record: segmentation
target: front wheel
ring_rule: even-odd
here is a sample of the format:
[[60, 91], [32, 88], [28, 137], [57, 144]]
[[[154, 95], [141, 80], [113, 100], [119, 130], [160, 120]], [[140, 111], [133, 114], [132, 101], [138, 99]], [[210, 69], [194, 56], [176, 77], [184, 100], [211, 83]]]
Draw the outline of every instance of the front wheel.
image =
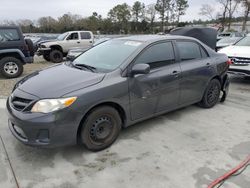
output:
[[94, 151], [99, 151], [104, 149], [110, 146], [117, 138], [121, 129], [122, 122], [119, 113], [114, 108], [107, 106], [103, 106], [97, 108], [90, 113], [82, 127], [81, 134], [81, 138], [82, 142], [86, 147], [88, 149]]
[[20, 76], [23, 72], [23, 66], [22, 62], [18, 59], [13, 57], [6, 57], [0, 60], [0, 73], [6, 78], [16, 78]]
[[221, 88], [221, 85], [219, 81], [220, 80], [214, 79], [210, 81], [206, 89], [203, 97], [200, 103], [199, 104], [198, 102], [199, 106], [206, 108], [211, 108], [217, 104], [219, 100]]
[[56, 50], [52, 50], [50, 53], [50, 57], [49, 55], [50, 60], [54, 63], [61, 63], [63, 60], [63, 53], [61, 51], [54, 49]]
[[49, 62], [50, 60], [50, 55], [48, 54], [44, 54], [43, 57], [45, 60]]

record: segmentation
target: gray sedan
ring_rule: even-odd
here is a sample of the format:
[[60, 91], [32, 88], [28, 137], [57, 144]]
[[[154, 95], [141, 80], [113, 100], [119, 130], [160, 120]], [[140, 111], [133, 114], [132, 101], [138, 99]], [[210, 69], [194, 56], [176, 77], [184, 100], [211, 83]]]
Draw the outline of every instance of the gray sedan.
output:
[[70, 145], [82, 142], [89, 150], [96, 151], [109, 147], [117, 138], [121, 129], [141, 121], [196, 103], [205, 108], [211, 108], [219, 101], [220, 93], [224, 93], [222, 100], [225, 100], [228, 89], [228, 59], [226, 55], [217, 53], [206, 45], [192, 37], [147, 35], [121, 38], [108, 41], [90, 49], [71, 62], [66, 62], [32, 74], [18, 82], [7, 102], [7, 108], [9, 116], [9, 127], [13, 135], [20, 141], [25, 144], [34, 146], [51, 147]]

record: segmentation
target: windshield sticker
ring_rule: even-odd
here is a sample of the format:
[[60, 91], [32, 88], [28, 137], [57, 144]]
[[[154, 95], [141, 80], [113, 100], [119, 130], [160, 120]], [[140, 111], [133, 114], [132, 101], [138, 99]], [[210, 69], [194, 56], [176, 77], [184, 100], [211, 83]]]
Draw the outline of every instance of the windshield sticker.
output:
[[136, 46], [142, 45], [141, 44], [141, 42], [132, 41], [129, 41], [125, 42], [125, 45]]

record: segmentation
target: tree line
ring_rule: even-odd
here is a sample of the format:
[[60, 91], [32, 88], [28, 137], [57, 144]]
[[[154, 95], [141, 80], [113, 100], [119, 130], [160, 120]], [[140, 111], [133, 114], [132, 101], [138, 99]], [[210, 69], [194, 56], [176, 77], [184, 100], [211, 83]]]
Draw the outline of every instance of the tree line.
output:
[[104, 19], [101, 15], [94, 11], [90, 17], [83, 17], [80, 15], [75, 14], [67, 13], [61, 16], [56, 19], [50, 16], [42, 17], [35, 21], [28, 19], [19, 20], [15, 22], [13, 21], [5, 20], [2, 24], [9, 25], [21, 25], [23, 32], [35, 32], [56, 33], [60, 33], [71, 30], [90, 30], [94, 32], [99, 31], [104, 34], [132, 33], [153, 33], [163, 31], [165, 30], [165, 26], [169, 25], [173, 23], [178, 24], [180, 20], [180, 17], [184, 15], [186, 10], [188, 7], [188, 0], [157, 0], [156, 3], [145, 5], [143, 2], [137, 1], [131, 6], [126, 3], [120, 4], [117, 5], [110, 10]]
[[96, 12], [94, 12], [90, 17], [83, 17], [77, 14], [67, 13], [57, 18], [54, 18], [50, 16], [42, 17], [35, 21], [27, 19], [13, 21], [5, 20], [2, 24], [9, 25], [18, 25], [22, 27], [23, 32], [30, 33], [62, 33], [71, 30], [89, 30], [95, 33], [108, 34], [125, 34], [129, 33], [133, 34], [166, 32], [166, 30], [179, 26], [183, 26], [193, 24], [217, 23], [221, 25], [222, 30], [226, 29], [231, 30], [231, 23], [237, 19], [234, 16], [240, 6], [244, 12], [240, 18], [240, 21], [243, 21], [243, 30], [245, 30], [247, 21], [249, 20], [250, 2], [249, 0], [216, 0], [220, 5], [220, 12], [217, 12], [212, 4], [202, 4], [199, 15], [207, 17], [208, 21], [194, 20], [191, 22], [180, 22], [181, 16], [185, 15], [187, 8], [189, 7], [188, 0], [157, 0], [156, 3], [146, 5], [142, 2], [138, 1], [131, 5], [126, 4], [128, 3], [119, 4], [110, 9], [106, 17], [104, 17]]

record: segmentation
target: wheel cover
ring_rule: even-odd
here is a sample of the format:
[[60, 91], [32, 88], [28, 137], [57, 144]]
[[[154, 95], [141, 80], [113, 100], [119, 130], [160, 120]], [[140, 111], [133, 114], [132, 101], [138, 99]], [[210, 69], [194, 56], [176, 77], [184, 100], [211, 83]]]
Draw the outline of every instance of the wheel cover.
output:
[[59, 53], [55, 53], [53, 56], [54, 60], [59, 61], [61, 60], [61, 55]]
[[19, 69], [17, 64], [14, 62], [7, 62], [6, 64], [5, 62], [4, 69], [4, 70], [7, 74], [12, 75], [16, 74], [17, 73]]
[[110, 138], [112, 134], [114, 126], [114, 124], [111, 118], [107, 116], [101, 116], [101, 117], [95, 120], [90, 128], [89, 133], [90, 133], [90, 137], [91, 141], [95, 143], [95, 144], [99, 144], [106, 143]]
[[208, 91], [207, 100], [209, 104], [213, 104], [217, 102], [220, 94], [220, 88], [217, 86], [219, 85], [213, 84], [209, 89]]

